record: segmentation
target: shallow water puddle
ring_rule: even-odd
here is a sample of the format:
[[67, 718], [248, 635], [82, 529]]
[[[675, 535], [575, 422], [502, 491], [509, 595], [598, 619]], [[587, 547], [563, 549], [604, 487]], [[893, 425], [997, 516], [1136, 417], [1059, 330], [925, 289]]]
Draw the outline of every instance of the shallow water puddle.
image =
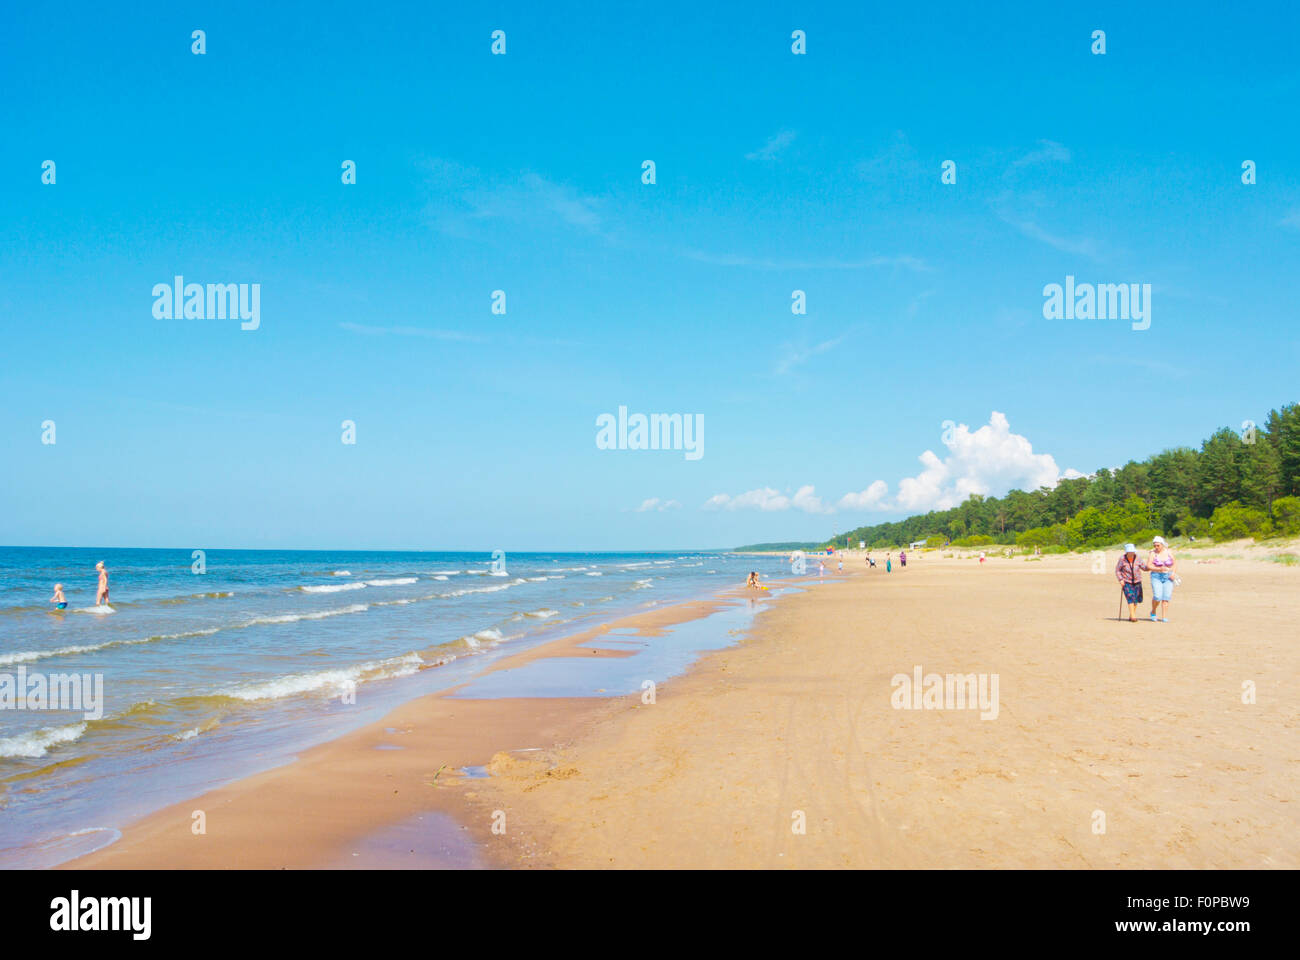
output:
[[359, 841], [353, 842], [345, 854], [326, 866], [335, 869], [481, 869], [484, 865], [464, 829], [452, 817], [436, 812], [425, 812], [394, 825], [378, 830]]
[[[624, 657], [545, 657], [515, 667], [474, 678], [453, 696], [466, 699], [486, 699], [512, 697], [579, 697], [622, 696], [642, 691], [647, 681], [658, 684], [685, 671], [703, 653], [733, 645], [750, 624], [760, 606], [744, 601], [726, 606], [705, 617], [666, 627], [659, 634], [631, 640], [597, 638], [578, 645], [592, 650], [617, 649]], [[636, 633], [628, 628], [619, 628], [622, 632]]]

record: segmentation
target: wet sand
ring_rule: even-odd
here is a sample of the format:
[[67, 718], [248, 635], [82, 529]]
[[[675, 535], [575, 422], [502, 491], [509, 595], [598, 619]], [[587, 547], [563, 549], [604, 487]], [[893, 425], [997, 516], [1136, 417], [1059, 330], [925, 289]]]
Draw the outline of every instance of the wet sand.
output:
[[[62, 865], [71, 868], [211, 868], [468, 867], [503, 864], [501, 845], [491, 844], [493, 819], [467, 815], [478, 779], [463, 772], [465, 767], [486, 766], [497, 752], [510, 751], [523, 758], [565, 742], [624, 704], [595, 688], [579, 696], [464, 699], [473, 682], [403, 704], [376, 723], [306, 751], [291, 763], [238, 781], [160, 811], [125, 827], [118, 842]], [[634, 653], [617, 646], [637, 635], [652, 637], [730, 606], [726, 598], [654, 609], [552, 641], [501, 660], [476, 676], [479, 680], [501, 671], [524, 671], [532, 664], [553, 658], [565, 663], [626, 658]], [[203, 833], [194, 829], [201, 810]]]
[[[463, 699], [453, 690], [407, 703], [378, 723], [304, 753], [296, 762], [174, 806], [125, 829], [123, 839], [69, 867], [154, 867], [524, 866], [529, 867], [1300, 867], [1300, 697], [1300, 657], [1294, 625], [1300, 615], [1300, 570], [1258, 561], [1222, 559], [1200, 565], [1190, 550], [1179, 557], [1184, 584], [1176, 591], [1169, 624], [1116, 621], [1118, 590], [1109, 571], [1091, 573], [1089, 557], [946, 559], [929, 552], [890, 574], [848, 561], [849, 577], [768, 600], [741, 644], [706, 654], [692, 670], [646, 694]], [[619, 646], [718, 610], [718, 603], [660, 609], [548, 644], [496, 664], [490, 672], [524, 671], [541, 660], [628, 656]], [[969, 709], [894, 709], [892, 677], [922, 672], [998, 675], [997, 719]], [[194, 810], [206, 811], [207, 834], [190, 832]], [[1256, 703], [1242, 703], [1245, 683], [1254, 684]]]

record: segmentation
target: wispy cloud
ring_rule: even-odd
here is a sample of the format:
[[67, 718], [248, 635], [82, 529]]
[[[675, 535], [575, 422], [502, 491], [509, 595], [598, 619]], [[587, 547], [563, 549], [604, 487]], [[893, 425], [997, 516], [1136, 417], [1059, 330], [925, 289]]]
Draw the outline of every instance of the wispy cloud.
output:
[[776, 374], [785, 374], [795, 367], [804, 363], [813, 357], [832, 349], [843, 341], [844, 335], [825, 341], [810, 347], [805, 347], [788, 344], [784, 346], [784, 354], [777, 363]]
[[891, 190], [897, 187], [902, 179], [916, 178], [923, 173], [919, 157], [904, 131], [895, 131], [890, 140], [873, 155], [857, 161], [853, 167], [855, 174], [863, 181]]
[[851, 260], [829, 259], [790, 259], [757, 257], [737, 254], [715, 254], [693, 249], [684, 251], [684, 256], [695, 261], [712, 265], [742, 267], [766, 270], [855, 270], [882, 267], [900, 267], [918, 272], [928, 271], [932, 268], [922, 259], [908, 255], [890, 256], [873, 256]]
[[1038, 140], [1039, 148], [1013, 161], [1012, 168], [1018, 168], [1052, 162], [1067, 163], [1071, 162], [1071, 151], [1062, 144], [1049, 140]]
[[1090, 237], [1071, 238], [1050, 232], [1031, 220], [1019, 220], [1003, 217], [1005, 221], [1015, 227], [1025, 236], [1044, 243], [1064, 252], [1081, 255], [1096, 260], [1100, 256], [1096, 242]]
[[594, 235], [602, 233], [604, 222], [602, 215], [603, 201], [566, 184], [554, 181], [534, 172], [526, 171], [504, 178], [489, 178], [474, 168], [440, 158], [426, 158], [422, 162], [426, 175], [426, 187], [432, 196], [425, 211], [437, 228], [452, 235], [465, 236], [476, 224], [494, 221], [536, 225], [559, 225]]
[[1095, 260], [1101, 259], [1101, 254], [1098, 244], [1090, 237], [1072, 237], [1053, 232], [1041, 226], [1033, 215], [1026, 215], [1012, 209], [1010, 195], [1004, 195], [994, 207], [996, 214], [1000, 220], [1013, 227], [1023, 235], [1029, 238], [1046, 244], [1064, 252], [1082, 256]]
[[447, 341], [482, 343], [486, 341], [481, 337], [450, 330], [409, 326], [378, 326], [366, 325], [349, 322], [341, 322], [337, 325], [343, 329], [362, 334], [376, 336], [389, 335], [407, 337], [415, 337]]
[[796, 132], [789, 130], [783, 130], [768, 138], [764, 145], [756, 150], [746, 154], [746, 160], [767, 160], [772, 159], [785, 150], [796, 138]]
[[681, 504], [675, 500], [662, 500], [659, 498], [650, 498], [643, 500], [638, 507], [634, 508], [633, 512], [641, 513], [650, 512], [662, 512], [680, 508]]

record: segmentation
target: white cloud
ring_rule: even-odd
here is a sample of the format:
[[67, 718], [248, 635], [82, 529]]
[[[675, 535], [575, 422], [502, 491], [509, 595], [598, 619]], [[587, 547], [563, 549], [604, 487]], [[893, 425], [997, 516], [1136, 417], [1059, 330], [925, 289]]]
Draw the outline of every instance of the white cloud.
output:
[[834, 511], [815, 494], [815, 488], [811, 485], [803, 485], [791, 496], [769, 487], [759, 488], [734, 496], [723, 493], [713, 495], [702, 507], [707, 510], [755, 510], [771, 512], [795, 509], [810, 513], [828, 513]]
[[918, 457], [923, 467], [917, 475], [899, 480], [897, 494], [891, 498], [887, 482], [877, 479], [861, 491], [845, 493], [832, 507], [816, 495], [814, 485], [802, 485], [792, 496], [767, 486], [734, 496], [723, 493], [714, 495], [702, 507], [707, 510], [757, 510], [767, 512], [795, 509], [809, 513], [826, 514], [838, 510], [919, 513], [953, 508], [973, 495], [1000, 496], [1014, 488], [1032, 491], [1042, 487], [1053, 487], [1062, 479], [1084, 476], [1073, 468], [1062, 472], [1050, 454], [1035, 453], [1028, 438], [1011, 432], [1006, 415], [994, 410], [988, 423], [974, 430], [962, 423], [945, 432], [946, 457], [927, 449]]
[[662, 500], [659, 498], [647, 498], [633, 511], [639, 513], [655, 511], [660, 512], [680, 508], [681, 504], [675, 500]]
[[851, 492], [844, 495], [838, 503], [838, 508], [846, 510], [870, 510], [883, 509], [888, 493], [888, 484], [881, 480], [876, 480], [861, 492], [855, 493]]
[[812, 485], [806, 485], [799, 488], [792, 499], [791, 503], [794, 508], [810, 513], [828, 513], [833, 512], [833, 508], [824, 504], [820, 498], [816, 496]]
[[704, 505], [704, 509], [724, 509], [728, 510], [753, 509], [764, 511], [780, 511], [790, 509], [790, 499], [774, 488], [758, 488], [733, 497], [724, 493], [714, 495]]
[[989, 423], [972, 432], [966, 424], [958, 425], [944, 442], [950, 454], [941, 460], [932, 450], [926, 450], [919, 458], [924, 468], [918, 475], [899, 481], [895, 505], [896, 509], [914, 512], [948, 509], [965, 501], [971, 494], [1000, 495], [1013, 487], [1033, 491], [1041, 486], [1054, 486], [1062, 474], [1051, 454], [1034, 454], [1030, 440], [1011, 432], [1006, 415], [994, 410]]

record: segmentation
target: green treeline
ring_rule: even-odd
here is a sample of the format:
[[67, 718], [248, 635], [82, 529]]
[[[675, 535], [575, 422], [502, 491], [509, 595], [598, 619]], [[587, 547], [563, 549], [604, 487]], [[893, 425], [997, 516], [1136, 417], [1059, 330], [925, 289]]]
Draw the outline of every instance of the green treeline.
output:
[[788, 553], [795, 550], [814, 551], [826, 547], [825, 543], [820, 544], [816, 542], [801, 542], [792, 541], [788, 542], [773, 542], [752, 544], [731, 548], [734, 552], [773, 552]]
[[837, 543], [854, 546], [861, 540], [874, 548], [889, 548], [925, 539], [929, 546], [1007, 544], [1056, 551], [1098, 547], [1125, 541], [1149, 541], [1156, 533], [1222, 540], [1300, 535], [1300, 404], [1291, 404], [1270, 412], [1263, 427], [1241, 434], [1225, 426], [1203, 442], [1200, 449], [1174, 448], [1115, 470], [1099, 469], [1094, 476], [1062, 480], [1056, 487], [1027, 492], [1014, 489], [1001, 498], [974, 495], [953, 509], [862, 527], [836, 538]]

